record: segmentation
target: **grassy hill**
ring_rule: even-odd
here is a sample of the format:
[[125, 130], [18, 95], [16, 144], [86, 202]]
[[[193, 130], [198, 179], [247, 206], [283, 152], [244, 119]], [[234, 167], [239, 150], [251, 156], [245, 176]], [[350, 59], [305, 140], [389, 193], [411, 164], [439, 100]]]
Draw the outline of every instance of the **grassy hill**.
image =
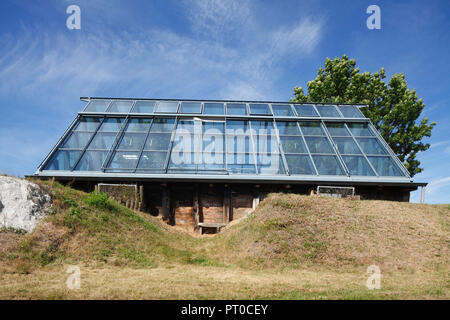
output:
[[[0, 231], [0, 298], [172, 298], [189, 299], [236, 298], [240, 299], [267, 298], [293, 299], [312, 298], [449, 298], [449, 221], [450, 205], [426, 205], [380, 201], [357, 201], [286, 194], [270, 194], [250, 216], [232, 224], [217, 236], [196, 237], [166, 225], [150, 215], [133, 212], [100, 194], [87, 194], [56, 183], [35, 181], [53, 197], [53, 212], [32, 234], [25, 234], [8, 230]], [[380, 266], [382, 274], [382, 290], [369, 290], [365, 287], [368, 265]], [[80, 266], [82, 283], [80, 290], [70, 290], [65, 286], [67, 265]]]

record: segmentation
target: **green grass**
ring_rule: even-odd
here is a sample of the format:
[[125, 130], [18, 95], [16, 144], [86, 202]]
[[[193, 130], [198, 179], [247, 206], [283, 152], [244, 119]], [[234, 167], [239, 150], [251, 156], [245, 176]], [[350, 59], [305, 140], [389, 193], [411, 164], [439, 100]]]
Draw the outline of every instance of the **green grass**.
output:
[[[49, 181], [37, 181], [53, 198], [52, 213], [46, 217], [46, 222], [29, 235], [17, 230], [0, 230], [0, 236], [9, 236], [16, 245], [0, 248], [0, 271], [4, 273], [3, 283], [10, 286], [0, 286], [0, 297], [57, 298], [84, 298], [74, 293], [69, 293], [52, 283], [52, 278], [65, 276], [63, 268], [68, 264], [82, 265], [87, 278], [85, 293], [96, 290], [92, 297], [105, 298], [129, 298], [131, 288], [136, 288], [135, 298], [169, 298], [294, 299], [388, 299], [433, 297], [443, 299], [448, 298], [448, 233], [449, 229], [448, 206], [428, 206], [375, 201], [351, 201], [279, 194], [269, 195], [252, 215], [213, 237], [195, 237], [175, 230], [150, 215], [129, 210], [103, 193], [86, 193]], [[366, 267], [371, 264], [379, 264], [387, 278], [382, 290], [368, 291], [364, 285]], [[112, 281], [117, 277], [129, 286], [119, 286]], [[100, 280], [98, 270], [110, 274]], [[97, 289], [103, 280], [110, 288]]]
[[148, 215], [141, 215], [108, 198], [107, 194], [94, 192], [88, 194], [54, 183], [51, 187], [50, 182], [38, 182], [52, 194], [53, 202], [53, 212], [45, 219], [48, 223], [47, 228], [36, 229], [35, 233], [23, 235], [18, 246], [18, 257], [29, 264], [39, 266], [47, 265], [55, 262], [72, 261], [94, 261], [128, 266], [155, 267], [160, 262], [188, 263], [186, 257], [194, 257], [194, 252], [185, 249], [194, 239], [186, 235], [162, 231], [160, 222]]

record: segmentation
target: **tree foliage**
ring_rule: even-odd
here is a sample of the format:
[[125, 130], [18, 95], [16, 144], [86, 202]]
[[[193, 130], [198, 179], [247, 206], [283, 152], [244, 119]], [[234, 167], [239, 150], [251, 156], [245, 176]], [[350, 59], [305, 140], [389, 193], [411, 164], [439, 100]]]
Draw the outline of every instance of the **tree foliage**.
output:
[[430, 137], [432, 129], [435, 125], [435, 122], [428, 124], [428, 118], [419, 119], [422, 111], [425, 106], [422, 99], [418, 99], [416, 92], [407, 87], [404, 74], [394, 74], [387, 84], [384, 80], [386, 77], [384, 68], [374, 73], [367, 72], [361, 73], [354, 60], [343, 54], [342, 58], [326, 59], [324, 68], [319, 68], [317, 77], [307, 84], [308, 91], [305, 95], [302, 87], [295, 87], [292, 102], [348, 103], [368, 104], [368, 108], [361, 109], [364, 115], [369, 118], [395, 153], [404, 164], [412, 177], [424, 169], [419, 167], [420, 163], [416, 158], [418, 152], [427, 150], [431, 145], [422, 142], [422, 137]]

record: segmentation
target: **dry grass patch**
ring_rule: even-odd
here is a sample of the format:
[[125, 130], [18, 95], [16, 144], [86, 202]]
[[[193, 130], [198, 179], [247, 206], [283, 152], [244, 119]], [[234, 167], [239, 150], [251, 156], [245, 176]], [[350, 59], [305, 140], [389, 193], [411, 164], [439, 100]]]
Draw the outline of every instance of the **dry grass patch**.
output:
[[65, 272], [66, 266], [48, 266], [28, 275], [6, 274], [1, 276], [0, 291], [0, 299], [154, 299], [377, 299], [434, 298], [449, 299], [448, 287], [431, 275], [426, 273], [416, 276], [400, 273], [390, 273], [383, 275], [381, 290], [368, 290], [365, 286], [367, 275], [362, 267], [357, 272], [342, 272], [319, 268], [283, 271], [272, 269], [262, 271], [231, 268], [196, 266], [175, 266], [171, 268], [161, 267], [146, 269], [123, 268], [108, 266], [101, 267], [81, 266], [81, 290], [68, 290], [65, 283], [68, 276]]
[[[192, 236], [169, 226], [150, 215], [134, 212], [101, 195], [84, 193], [51, 181], [37, 183], [53, 196], [53, 212], [32, 234], [22, 234], [4, 230], [0, 234], [0, 298], [7, 299], [209, 299], [314, 299], [331, 298], [356, 299], [449, 298], [449, 206], [437, 206], [381, 201], [356, 201], [286, 194], [270, 194], [252, 214], [228, 227], [219, 235], [212, 237]], [[365, 287], [367, 266], [377, 264], [382, 271], [382, 290], [370, 291]], [[68, 275], [65, 271], [68, 264], [81, 266], [82, 286], [80, 290], [67, 290], [65, 283]]]
[[211, 245], [211, 250], [216, 244], [217, 250], [225, 261], [256, 267], [263, 265], [267, 267], [279, 266], [294, 267], [310, 264], [320, 264], [332, 267], [354, 267], [375, 264], [388, 271], [402, 270], [412, 272], [448, 267], [449, 247], [448, 209], [446, 207], [384, 201], [355, 201], [343, 199], [334, 199], [288, 194], [270, 194], [249, 218], [219, 235]]

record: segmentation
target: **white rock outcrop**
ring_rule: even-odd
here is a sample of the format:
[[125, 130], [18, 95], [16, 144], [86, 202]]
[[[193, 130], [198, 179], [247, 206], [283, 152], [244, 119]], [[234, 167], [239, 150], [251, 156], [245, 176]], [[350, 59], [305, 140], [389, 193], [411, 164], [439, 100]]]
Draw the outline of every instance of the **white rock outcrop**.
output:
[[6, 176], [0, 176], [0, 227], [19, 229], [31, 232], [42, 218], [46, 215], [51, 205], [51, 197], [43, 192], [36, 184], [21, 178]]

